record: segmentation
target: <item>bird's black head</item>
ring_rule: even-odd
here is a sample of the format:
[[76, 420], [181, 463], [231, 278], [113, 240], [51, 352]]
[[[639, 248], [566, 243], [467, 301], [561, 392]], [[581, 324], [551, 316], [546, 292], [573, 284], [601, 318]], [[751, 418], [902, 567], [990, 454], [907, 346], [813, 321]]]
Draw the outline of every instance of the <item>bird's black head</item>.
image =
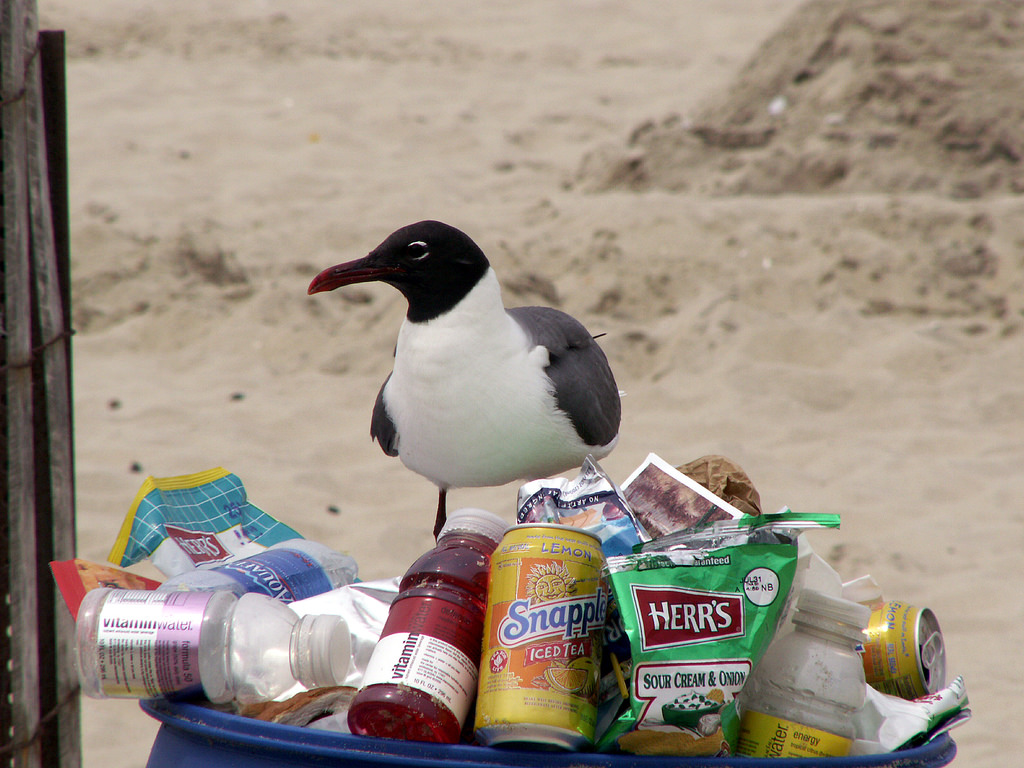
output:
[[326, 269], [314, 278], [308, 289], [309, 295], [360, 282], [381, 281], [393, 286], [403, 293], [409, 304], [407, 318], [413, 322], [423, 322], [442, 315], [459, 303], [487, 271], [489, 264], [481, 249], [464, 232], [443, 223], [429, 220], [402, 227], [394, 232], [365, 257]]

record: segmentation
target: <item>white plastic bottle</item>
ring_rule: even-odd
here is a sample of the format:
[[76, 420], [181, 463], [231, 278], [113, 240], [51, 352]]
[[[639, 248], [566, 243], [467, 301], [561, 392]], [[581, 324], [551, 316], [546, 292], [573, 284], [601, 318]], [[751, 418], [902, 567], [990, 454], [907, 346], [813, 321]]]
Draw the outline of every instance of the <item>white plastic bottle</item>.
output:
[[357, 563], [351, 556], [340, 553], [324, 545], [306, 539], [296, 538], [275, 544], [263, 552], [216, 566], [193, 569], [170, 578], [161, 585], [160, 590], [227, 591], [239, 596], [248, 593], [264, 594], [284, 602], [291, 602], [327, 592], [355, 581], [357, 574]]
[[202, 592], [101, 589], [89, 591], [80, 606], [76, 626], [76, 659], [83, 692], [94, 698], [121, 697], [139, 698], [205, 695], [211, 702], [222, 703], [234, 699], [243, 704], [271, 700], [299, 683], [308, 688], [336, 685], [345, 680], [350, 662], [349, 631], [341, 617], [330, 615], [308, 615], [301, 618], [282, 602], [263, 595], [245, 594], [240, 598], [227, 591]]
[[794, 630], [773, 642], [747, 681], [738, 698], [740, 731], [737, 754], [752, 757], [839, 757], [848, 753], [855, 734], [852, 714], [863, 705], [866, 689], [863, 665], [857, 646], [863, 641], [871, 610], [865, 606], [811, 590], [804, 590], [799, 596], [793, 621]]

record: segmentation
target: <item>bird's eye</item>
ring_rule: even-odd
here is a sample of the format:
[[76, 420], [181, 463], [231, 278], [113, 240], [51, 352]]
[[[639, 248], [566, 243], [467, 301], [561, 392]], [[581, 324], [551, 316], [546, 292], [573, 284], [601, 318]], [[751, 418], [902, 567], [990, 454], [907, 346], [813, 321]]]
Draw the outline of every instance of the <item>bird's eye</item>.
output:
[[429, 252], [428, 245], [422, 241], [416, 241], [409, 243], [406, 247], [406, 253], [409, 258], [414, 261], [420, 261], [429, 256]]

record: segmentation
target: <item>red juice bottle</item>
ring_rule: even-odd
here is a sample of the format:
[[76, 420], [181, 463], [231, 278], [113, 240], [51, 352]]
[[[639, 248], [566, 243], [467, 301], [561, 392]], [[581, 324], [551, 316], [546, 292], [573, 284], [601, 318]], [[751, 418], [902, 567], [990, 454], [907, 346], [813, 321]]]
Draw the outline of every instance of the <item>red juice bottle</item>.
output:
[[476, 693], [491, 555], [509, 525], [494, 514], [480, 509], [460, 509], [450, 514], [437, 539], [436, 547], [419, 558], [404, 575], [381, 636], [368, 664], [361, 687], [348, 710], [348, 725], [354, 734], [418, 741], [457, 743]]

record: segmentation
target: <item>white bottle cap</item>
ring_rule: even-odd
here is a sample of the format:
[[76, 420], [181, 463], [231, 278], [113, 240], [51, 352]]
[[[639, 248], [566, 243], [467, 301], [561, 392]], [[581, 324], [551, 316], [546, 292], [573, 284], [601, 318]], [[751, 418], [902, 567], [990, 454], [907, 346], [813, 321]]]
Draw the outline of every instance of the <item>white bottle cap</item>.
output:
[[483, 536], [496, 543], [500, 542], [504, 534], [511, 526], [495, 514], [483, 509], [473, 508], [461, 508], [448, 514], [446, 522], [438, 535], [438, 540], [447, 533], [454, 531], [461, 531]]
[[300, 619], [293, 629], [291, 649], [292, 672], [297, 681], [308, 688], [342, 685], [348, 674], [351, 658], [350, 636], [347, 624], [340, 616], [307, 614]]
[[860, 639], [870, 620], [871, 609], [864, 605], [809, 589], [805, 589], [800, 593], [796, 607], [797, 611], [793, 621], [832, 630], [854, 639]]

